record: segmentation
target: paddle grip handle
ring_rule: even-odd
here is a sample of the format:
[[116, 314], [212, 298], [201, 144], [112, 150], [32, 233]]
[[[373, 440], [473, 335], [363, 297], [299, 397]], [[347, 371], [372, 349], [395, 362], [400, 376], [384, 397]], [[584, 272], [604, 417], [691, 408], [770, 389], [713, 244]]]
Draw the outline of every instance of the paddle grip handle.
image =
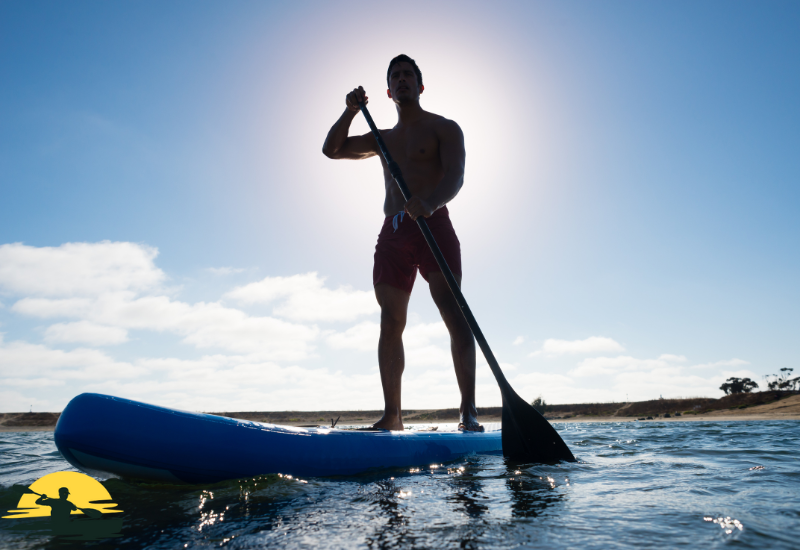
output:
[[[456, 280], [430, 230], [426, 220], [423, 216], [419, 216], [416, 221], [463, 314], [501, 389], [505, 399], [506, 391], [513, 392], [504, 375], [468, 304]], [[411, 200], [411, 194], [405, 182], [399, 166], [392, 158], [364, 102], [359, 102], [360, 108], [375, 138], [392, 176], [406, 201]]]

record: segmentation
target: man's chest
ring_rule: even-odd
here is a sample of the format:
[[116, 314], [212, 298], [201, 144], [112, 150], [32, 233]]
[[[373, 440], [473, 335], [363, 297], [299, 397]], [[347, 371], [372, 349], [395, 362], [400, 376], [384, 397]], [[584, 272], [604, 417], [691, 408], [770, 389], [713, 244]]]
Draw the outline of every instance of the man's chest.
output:
[[407, 129], [393, 129], [384, 136], [384, 140], [394, 160], [402, 165], [408, 162], [417, 163], [439, 162], [439, 140], [434, 130], [426, 127]]

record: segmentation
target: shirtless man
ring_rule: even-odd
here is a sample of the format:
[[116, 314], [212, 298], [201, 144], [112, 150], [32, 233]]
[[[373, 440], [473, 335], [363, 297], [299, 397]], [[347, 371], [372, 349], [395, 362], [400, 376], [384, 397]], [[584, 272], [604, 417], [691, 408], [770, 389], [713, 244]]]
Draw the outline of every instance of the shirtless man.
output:
[[42, 505], [51, 507], [51, 521], [59, 523], [69, 522], [71, 511], [79, 510], [75, 504], [68, 500], [69, 490], [66, 486], [59, 489], [59, 499], [50, 498], [45, 494], [34, 502], [38, 505]]
[[387, 74], [388, 96], [396, 105], [399, 120], [393, 129], [380, 131], [393, 158], [401, 169], [413, 198], [406, 202], [391, 175], [372, 134], [348, 136], [350, 124], [359, 112], [359, 101], [368, 102], [367, 94], [361, 86], [346, 95], [346, 110], [328, 132], [322, 152], [331, 159], [364, 159], [378, 155], [383, 165], [385, 194], [384, 211], [386, 216], [376, 247], [373, 280], [376, 297], [381, 309], [381, 332], [378, 347], [378, 357], [385, 404], [384, 416], [373, 426], [380, 429], [403, 430], [401, 411], [401, 380], [404, 369], [404, 351], [402, 337], [406, 322], [408, 304], [417, 269], [428, 283], [432, 297], [450, 334], [452, 355], [461, 396], [459, 430], [484, 431], [478, 422], [475, 401], [476, 350], [472, 333], [415, 221], [420, 215], [425, 218], [457, 281], [461, 282], [460, 244], [455, 234], [445, 205], [455, 197], [463, 185], [465, 158], [463, 133], [455, 122], [423, 110], [418, 102], [423, 91], [422, 75], [414, 60], [404, 54], [391, 60]]

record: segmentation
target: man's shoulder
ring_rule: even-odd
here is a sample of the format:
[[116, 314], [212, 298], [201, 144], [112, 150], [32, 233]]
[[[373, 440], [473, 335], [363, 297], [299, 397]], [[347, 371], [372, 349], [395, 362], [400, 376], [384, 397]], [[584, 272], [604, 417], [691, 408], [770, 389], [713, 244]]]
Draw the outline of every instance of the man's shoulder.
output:
[[458, 124], [454, 120], [448, 119], [440, 115], [433, 113], [428, 112], [429, 120], [431, 124], [438, 128], [447, 128], [449, 129], [460, 128]]
[[463, 133], [459, 125], [454, 121], [439, 115], [434, 114], [431, 120], [431, 126], [438, 136], [439, 140], [454, 141], [458, 141], [463, 140]]

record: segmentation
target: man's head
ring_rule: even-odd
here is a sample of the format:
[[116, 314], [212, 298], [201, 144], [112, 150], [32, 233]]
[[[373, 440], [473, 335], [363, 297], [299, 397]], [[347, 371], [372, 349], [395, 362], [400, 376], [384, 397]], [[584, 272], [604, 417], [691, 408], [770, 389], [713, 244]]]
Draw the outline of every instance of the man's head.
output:
[[388, 96], [398, 103], [408, 99], [417, 100], [424, 89], [421, 72], [414, 60], [405, 54], [401, 54], [391, 60], [387, 72]]
[[60, 498], [65, 499], [70, 493], [67, 487], [63, 487], [59, 489], [59, 494]]

